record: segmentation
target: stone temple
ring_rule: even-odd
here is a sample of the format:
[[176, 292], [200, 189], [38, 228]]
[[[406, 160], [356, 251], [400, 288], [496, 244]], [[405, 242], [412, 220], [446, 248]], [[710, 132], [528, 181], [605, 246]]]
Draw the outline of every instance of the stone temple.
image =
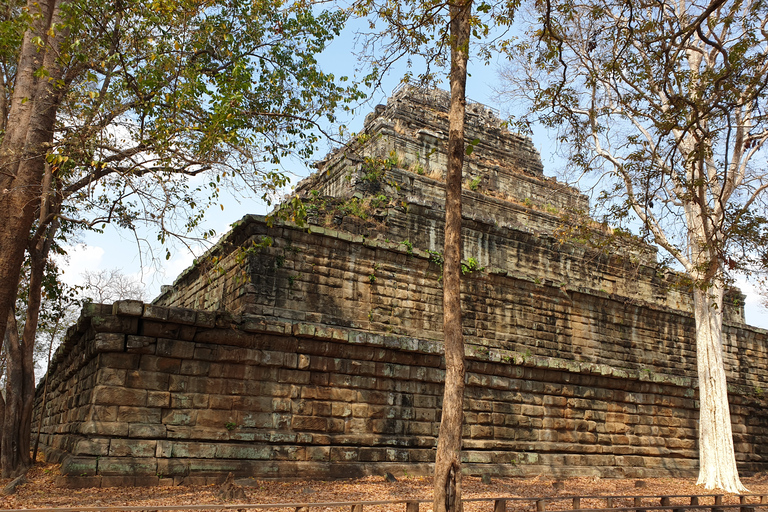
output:
[[[151, 304], [128, 301], [87, 307], [52, 361], [47, 403], [38, 392], [37, 415], [42, 414], [42, 443], [48, 459], [62, 461], [60, 484], [74, 486], [216, 482], [228, 473], [255, 478], [338, 478], [385, 473], [417, 475], [431, 472], [439, 425], [443, 381], [441, 261], [448, 94], [405, 86], [367, 116], [360, 136], [319, 163], [317, 172], [297, 185], [293, 199], [271, 217], [246, 216], [212, 249]], [[477, 143], [464, 168], [463, 254], [465, 262], [462, 296], [468, 365], [463, 454], [467, 474], [628, 477], [692, 476], [697, 472], [697, 387], [690, 293], [680, 276], [657, 265], [655, 251], [635, 240], [607, 249], [588, 245], [570, 217], [588, 209], [587, 197], [543, 174], [540, 156], [529, 139], [510, 133], [491, 108], [469, 103], [466, 139]], [[744, 324], [741, 294], [734, 290], [728, 297], [725, 325], [725, 351], [737, 458], [742, 472], [768, 471], [768, 413], [763, 389], [768, 369], [768, 332]]]

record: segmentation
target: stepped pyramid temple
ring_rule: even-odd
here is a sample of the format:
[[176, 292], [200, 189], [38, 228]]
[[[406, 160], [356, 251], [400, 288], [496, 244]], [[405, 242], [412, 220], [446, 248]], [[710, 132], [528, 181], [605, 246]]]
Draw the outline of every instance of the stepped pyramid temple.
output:
[[[62, 462], [60, 484], [74, 486], [152, 485], [170, 483], [214, 483], [228, 474], [258, 478], [341, 478], [373, 474], [428, 475], [434, 458], [443, 390], [441, 256], [448, 93], [405, 86], [366, 117], [362, 135], [318, 164], [318, 171], [297, 185], [293, 196], [273, 217], [247, 216], [151, 304], [129, 301], [87, 307], [52, 361], [47, 401], [38, 393], [36, 415], [42, 414], [42, 441], [46, 458]], [[679, 275], [657, 266], [655, 250], [631, 239], [606, 249], [587, 242], [608, 230], [595, 224], [589, 237], [567, 216], [589, 208], [586, 196], [544, 175], [540, 156], [529, 139], [508, 132], [492, 108], [469, 103], [466, 140], [478, 140], [465, 165], [462, 299], [468, 368], [464, 434], [464, 469], [469, 475], [645, 477], [690, 476], [697, 474], [697, 381], [690, 292]], [[745, 325], [741, 293], [732, 289], [726, 309], [725, 350], [737, 459], [743, 472], [768, 471], [768, 414], [764, 392], [768, 370], [768, 331]]]

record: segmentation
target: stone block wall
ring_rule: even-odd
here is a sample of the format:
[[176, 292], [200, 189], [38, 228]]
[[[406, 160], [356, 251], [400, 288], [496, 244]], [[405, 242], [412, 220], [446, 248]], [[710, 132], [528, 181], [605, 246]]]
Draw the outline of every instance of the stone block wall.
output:
[[[92, 305], [69, 336], [52, 365], [49, 400], [43, 409], [38, 395], [37, 413], [43, 413], [43, 451], [49, 459], [62, 461], [60, 485], [94, 486], [206, 483], [218, 482], [229, 472], [259, 478], [337, 478], [384, 473], [429, 474], [438, 432], [444, 371], [440, 342], [401, 335], [375, 333], [351, 327], [330, 327], [322, 323], [250, 314], [234, 315], [125, 301], [111, 306]], [[520, 354], [472, 344], [467, 349], [468, 364], [463, 457], [469, 474], [629, 477], [692, 476], [696, 470], [696, 381], [657, 370], [637, 370], [552, 356]], [[733, 385], [730, 395], [738, 461], [743, 471], [764, 471], [768, 466], [768, 421], [764, 397], [745, 386]], [[767, 333], [755, 331], [756, 341], [764, 347]]]
[[[551, 240], [521, 232], [486, 226], [485, 234], [479, 224], [466, 230], [465, 254], [477, 254], [485, 269], [464, 280], [464, 330], [469, 342], [483, 347], [496, 348], [520, 355], [527, 354], [606, 364], [620, 368], [643, 369], [696, 376], [692, 316], [683, 309], [690, 299], [685, 291], [666, 282], [651, 269], [641, 267], [632, 281], [625, 278], [632, 269], [616, 258], [587, 258], [574, 247], [569, 254]], [[248, 217], [211, 256], [218, 264], [206, 273], [202, 264], [188, 270], [156, 303], [162, 305], [245, 313], [438, 340], [442, 338], [442, 296], [441, 269], [435, 254], [405, 241], [381, 241], [315, 226], [304, 229], [276, 222], [270, 229], [262, 218]], [[732, 323], [727, 327], [729, 364], [735, 369], [729, 377], [759, 387], [765, 369], [743, 374], [745, 349], [739, 345], [750, 339], [738, 316], [731, 313]], [[274, 245], [255, 249], [244, 255], [240, 247], [251, 247], [268, 236]], [[752, 354], [764, 359], [766, 348], [758, 343], [752, 346]], [[413, 231], [429, 232], [418, 224]]]

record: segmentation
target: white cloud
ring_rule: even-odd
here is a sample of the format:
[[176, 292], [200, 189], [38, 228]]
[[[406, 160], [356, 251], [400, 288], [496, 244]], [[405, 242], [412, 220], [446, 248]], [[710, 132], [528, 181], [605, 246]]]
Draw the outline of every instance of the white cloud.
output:
[[757, 289], [754, 284], [742, 278], [737, 280], [735, 284], [746, 295], [745, 306], [745, 311], [746, 323], [750, 325], [763, 328], [768, 330], [768, 311], [760, 303], [761, 298]]
[[93, 271], [100, 270], [105, 251], [102, 247], [83, 244], [76, 244], [78, 245], [65, 247], [68, 257], [58, 257], [58, 262], [63, 270], [63, 281], [71, 286], [82, 282], [82, 273], [86, 271]]

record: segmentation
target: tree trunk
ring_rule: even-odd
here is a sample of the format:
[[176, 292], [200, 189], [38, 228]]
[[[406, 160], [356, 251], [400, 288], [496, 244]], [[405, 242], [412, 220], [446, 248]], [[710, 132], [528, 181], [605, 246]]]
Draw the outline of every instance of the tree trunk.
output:
[[724, 284], [716, 277], [710, 287], [694, 286], [694, 311], [696, 326], [697, 357], [700, 411], [699, 428], [700, 471], [697, 484], [703, 485], [708, 489], [720, 489], [737, 494], [747, 490], [740, 482], [736, 464], [723, 355], [722, 322], [722, 311]]
[[[28, 465], [24, 465], [21, 459], [21, 450], [19, 445], [22, 409], [23, 411], [22, 392], [24, 379], [23, 375], [20, 339], [13, 309], [9, 309], [7, 313], [7, 327], [5, 338], [7, 361], [6, 394], [5, 412], [2, 436], [2, 453], [0, 453], [1, 478], [15, 478], [27, 471]], [[27, 448], [27, 460], [29, 459], [28, 446]]]
[[[18, 283], [27, 240], [34, 220], [34, 213], [40, 202], [41, 185], [46, 153], [51, 142], [60, 94], [58, 88], [62, 73], [58, 50], [66, 34], [62, 28], [51, 29], [54, 23], [62, 23], [54, 0], [29, 1], [27, 5], [30, 14], [35, 14], [34, 22], [24, 35], [10, 109], [8, 127], [0, 146], [0, 284], [0, 332], [6, 332], [7, 320], [5, 313], [13, 307], [16, 297], [16, 287], [7, 283]], [[41, 67], [47, 72], [47, 76], [35, 78], [34, 73]], [[44, 42], [44, 50], [39, 49], [35, 37]]]
[[[0, 284], [0, 332], [9, 333], [7, 354], [8, 376], [2, 448], [0, 459], [2, 477], [19, 476], [30, 466], [29, 449], [32, 404], [34, 397], [34, 365], [31, 348], [34, 344], [34, 333], [19, 340], [13, 312], [18, 287], [7, 283], [18, 283], [24, 254], [34, 218], [35, 210], [42, 207], [43, 179], [47, 154], [53, 139], [53, 132], [61, 91], [60, 87], [63, 70], [58, 51], [67, 35], [56, 0], [45, 0], [37, 2], [28, 1], [29, 13], [39, 14], [23, 40], [9, 118], [8, 129], [0, 146]], [[35, 78], [34, 73], [41, 67], [46, 73], [39, 78]], [[36, 326], [36, 317], [25, 322], [31, 329]], [[34, 38], [38, 38], [43, 42], [42, 51]]]
[[446, 372], [441, 421], [435, 465], [433, 512], [461, 512], [461, 457], [465, 368], [461, 310], [461, 182], [465, 148], [464, 133], [469, 32], [470, 28], [471, 0], [450, 6], [451, 56], [450, 87], [451, 91], [451, 100], [449, 116], [448, 165], [446, 176], [445, 231], [443, 278], [444, 337]]

